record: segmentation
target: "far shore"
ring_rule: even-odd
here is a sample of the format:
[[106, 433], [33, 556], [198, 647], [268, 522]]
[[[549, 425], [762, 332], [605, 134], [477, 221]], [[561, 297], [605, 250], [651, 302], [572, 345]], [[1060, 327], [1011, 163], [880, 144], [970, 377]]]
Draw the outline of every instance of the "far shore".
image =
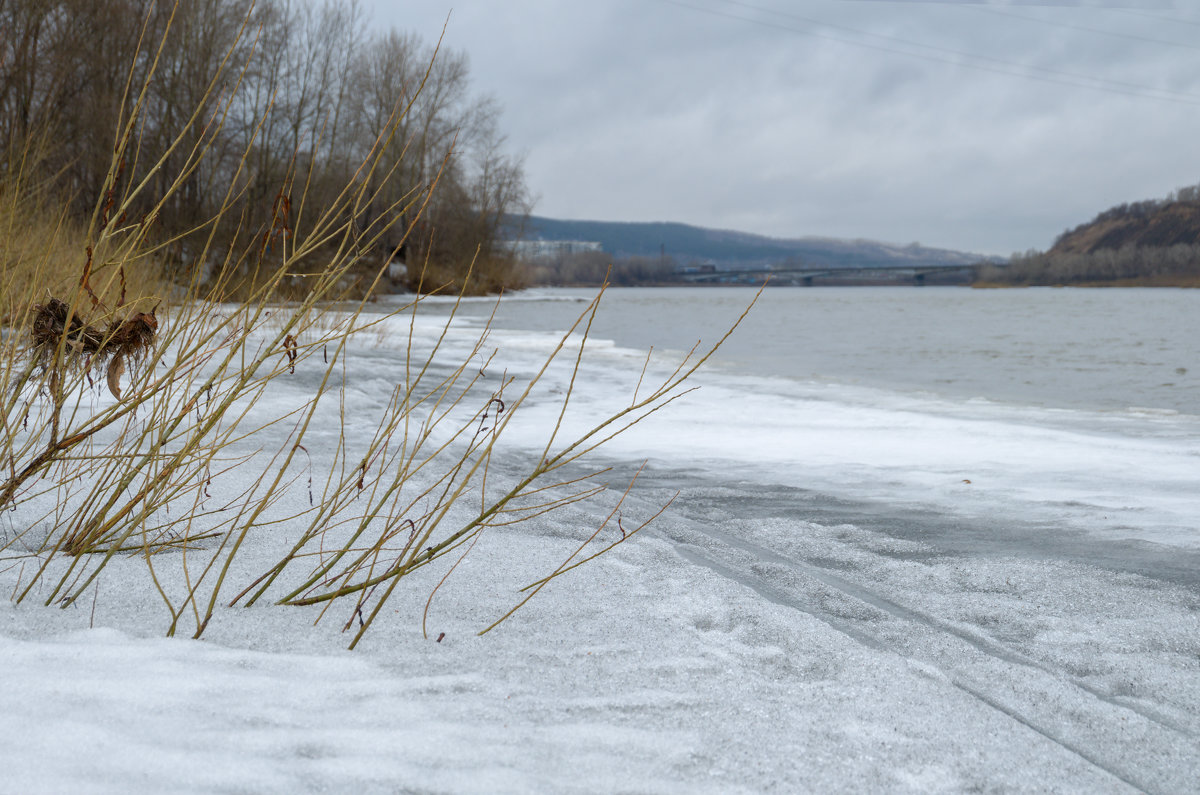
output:
[[1122, 288], [1140, 287], [1147, 288], [1200, 288], [1200, 275], [1158, 275], [1152, 276], [1111, 280], [1082, 281], [1065, 283], [1012, 283], [989, 281], [975, 282], [969, 286], [979, 289], [993, 289], [1035, 287]]

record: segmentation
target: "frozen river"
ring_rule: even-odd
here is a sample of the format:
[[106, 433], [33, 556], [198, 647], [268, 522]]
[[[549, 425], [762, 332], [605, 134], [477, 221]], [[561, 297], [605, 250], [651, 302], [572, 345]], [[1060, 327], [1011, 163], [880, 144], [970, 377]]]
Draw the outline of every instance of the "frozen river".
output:
[[[353, 655], [341, 651], [346, 638], [299, 607], [218, 611], [201, 643], [162, 639], [155, 590], [138, 559], [114, 563], [90, 610], [0, 605], [0, 755], [11, 791], [716, 792], [1200, 792], [1200, 402], [1197, 398], [1200, 292], [1123, 290], [797, 289], [770, 290], [690, 392], [598, 451], [617, 488], [647, 464], [621, 515], [629, 528], [679, 494], [645, 534], [558, 580], [494, 634], [475, 636], [517, 599], [516, 589], [559, 564], [609, 509], [585, 504], [520, 525], [490, 529], [432, 604], [428, 642], [418, 629], [432, 580], [403, 595]], [[564, 440], [630, 402], [632, 393], [673, 368], [696, 340], [715, 342], [753, 296], [745, 289], [611, 290], [597, 317], [579, 369], [555, 368], [508, 428], [489, 477], [501, 483], [542, 452], [573, 377], [575, 388], [560, 430]], [[529, 379], [585, 304], [586, 291], [544, 290], [463, 304], [442, 345], [448, 364], [463, 359], [494, 309], [481, 400], [506, 376]], [[451, 304], [431, 301], [414, 321], [395, 317], [348, 351], [343, 396], [304, 444], [316, 463], [337, 458], [340, 433], [353, 448], [358, 425], [404, 373], [403, 352], [430, 347]], [[282, 413], [317, 375], [300, 370], [263, 399], [263, 411]], [[243, 551], [249, 573], [296, 529], [283, 522]], [[168, 589], [183, 578], [162, 555], [157, 582]], [[13, 590], [22, 573], [16, 565], [0, 573], [0, 590]]]
[[[1032, 734], [1061, 754], [1138, 789], [1163, 792], [1200, 790], [1200, 360], [1200, 292], [1172, 290], [784, 289], [768, 290], [701, 381], [703, 388], [612, 445], [610, 453], [650, 462], [647, 484], [681, 495], [656, 532], [684, 560], [755, 595], [767, 610], [812, 616], [860, 644], [914, 662]], [[721, 332], [752, 296], [746, 289], [611, 290], [591, 333], [618, 346], [599, 350], [609, 372], [594, 374], [576, 411], [600, 410], [637, 370], [637, 357], [652, 343], [665, 359]], [[497, 340], [565, 327], [585, 292], [551, 289], [503, 303], [492, 320]], [[1087, 790], [1081, 782], [1060, 781], [1046, 787]], [[477, 304], [464, 311], [479, 318], [493, 308]], [[1028, 787], [1000, 776], [1001, 789]]]

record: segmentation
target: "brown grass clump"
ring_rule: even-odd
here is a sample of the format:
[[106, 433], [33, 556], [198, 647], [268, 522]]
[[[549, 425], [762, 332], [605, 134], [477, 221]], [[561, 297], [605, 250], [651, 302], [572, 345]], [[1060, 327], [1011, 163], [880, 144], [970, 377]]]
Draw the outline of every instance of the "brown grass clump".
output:
[[31, 323], [33, 354], [44, 369], [54, 367], [56, 362], [99, 371], [107, 363], [106, 379], [110, 392], [119, 400], [121, 396], [119, 380], [125, 371], [127, 362], [140, 361], [153, 347], [158, 326], [155, 309], [148, 313], [132, 312], [123, 320], [114, 320], [105, 325], [86, 323], [71, 305], [52, 296], [46, 303], [35, 307]]

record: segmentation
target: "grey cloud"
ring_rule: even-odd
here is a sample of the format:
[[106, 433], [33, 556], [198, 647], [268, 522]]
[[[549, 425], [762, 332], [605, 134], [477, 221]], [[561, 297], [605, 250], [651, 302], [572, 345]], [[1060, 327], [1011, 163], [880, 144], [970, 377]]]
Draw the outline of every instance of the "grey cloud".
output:
[[[619, 220], [673, 220], [785, 236], [828, 235], [931, 244], [999, 253], [1048, 246], [1056, 234], [1114, 203], [1156, 196], [1200, 179], [1200, 150], [1193, 142], [1200, 102], [1200, 52], [1148, 40], [1188, 41], [1200, 18], [1103, 9], [1095, 4], [1025, 6], [1015, 17], [964, 4], [814, 0], [802, 4], [773, 0], [746, 3], [688, 0], [684, 4], [623, 0], [580, 4], [533, 0], [455, 0], [446, 43], [470, 52], [475, 86], [497, 97], [512, 146], [527, 154], [527, 174], [543, 215]], [[425, 0], [389, 17], [384, 2], [376, 11], [379, 20], [435, 36], [451, 1]], [[1077, 27], [1111, 31], [1145, 39], [1108, 37]]]
[[843, 2], [912, 3], [954, 5], [984, 5], [1006, 7], [1010, 6], [1068, 8], [1134, 9], [1149, 10], [1173, 10], [1177, 7], [1172, 0], [1142, 0], [1138, 2], [1130, 2], [1126, 0], [842, 0]]

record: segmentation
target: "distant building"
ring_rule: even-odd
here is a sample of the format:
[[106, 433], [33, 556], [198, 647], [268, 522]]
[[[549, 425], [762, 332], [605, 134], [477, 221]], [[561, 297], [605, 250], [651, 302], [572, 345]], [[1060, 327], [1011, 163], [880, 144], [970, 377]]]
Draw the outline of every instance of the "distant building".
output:
[[510, 249], [518, 259], [529, 261], [543, 259], [554, 259], [573, 254], [602, 251], [602, 243], [591, 241], [563, 240], [521, 240], [509, 242]]

